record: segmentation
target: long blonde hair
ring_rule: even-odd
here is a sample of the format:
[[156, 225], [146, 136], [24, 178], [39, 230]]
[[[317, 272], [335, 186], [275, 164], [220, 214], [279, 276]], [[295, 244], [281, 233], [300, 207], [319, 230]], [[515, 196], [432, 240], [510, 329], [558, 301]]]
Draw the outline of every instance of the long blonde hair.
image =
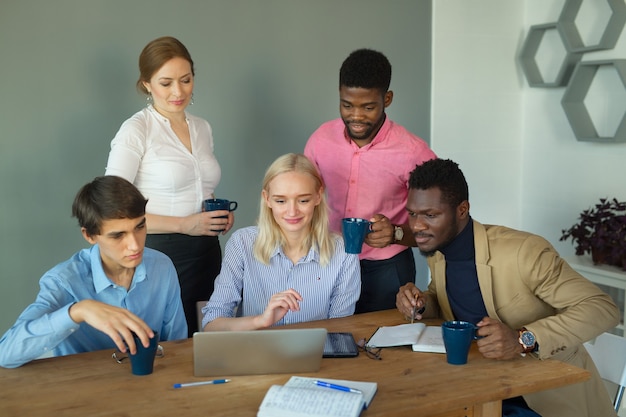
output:
[[[291, 153], [280, 156], [270, 165], [265, 174], [263, 182], [263, 190], [269, 194], [269, 185], [274, 178], [283, 173], [296, 172], [307, 174], [315, 181], [316, 191], [321, 191], [320, 203], [315, 207], [311, 223], [311, 229], [302, 245], [307, 251], [312, 247], [316, 248], [320, 257], [320, 263], [323, 267], [329, 263], [335, 249], [335, 240], [329, 229], [328, 209], [323, 190], [324, 185], [321, 177], [315, 166], [303, 155]], [[260, 211], [257, 224], [259, 232], [254, 244], [253, 251], [255, 258], [265, 264], [269, 264], [270, 257], [277, 248], [283, 246], [286, 242], [285, 236], [273, 216], [272, 211], [267, 205], [262, 194], [260, 201]]]

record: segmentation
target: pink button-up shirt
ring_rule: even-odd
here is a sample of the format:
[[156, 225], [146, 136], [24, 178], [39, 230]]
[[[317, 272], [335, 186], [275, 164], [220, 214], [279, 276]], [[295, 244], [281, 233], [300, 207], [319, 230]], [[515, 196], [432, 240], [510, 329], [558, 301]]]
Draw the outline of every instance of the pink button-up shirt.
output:
[[[378, 213], [384, 214], [394, 224], [403, 224], [407, 222], [408, 216], [405, 208], [407, 200], [409, 175], [416, 165], [437, 157], [423, 140], [387, 118], [371, 143], [360, 148], [346, 135], [345, 126], [341, 118], [325, 122], [310, 137], [305, 147], [304, 153], [318, 168], [325, 183], [330, 211], [330, 228], [337, 232], [341, 232], [341, 219], [345, 217], [359, 217], [367, 219]], [[373, 248], [365, 244], [359, 259], [379, 260], [391, 258], [407, 247], [395, 244], [383, 248]]]

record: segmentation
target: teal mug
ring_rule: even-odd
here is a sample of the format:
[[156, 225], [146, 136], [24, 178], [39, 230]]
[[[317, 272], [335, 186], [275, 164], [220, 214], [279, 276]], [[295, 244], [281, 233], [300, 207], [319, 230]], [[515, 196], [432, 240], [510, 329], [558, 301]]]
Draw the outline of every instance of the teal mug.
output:
[[470, 322], [454, 320], [444, 322], [441, 327], [444, 345], [445, 346], [447, 362], [454, 365], [462, 365], [467, 363], [468, 355], [472, 341], [481, 338], [475, 333], [479, 328]]
[[371, 222], [365, 219], [359, 218], [344, 218], [342, 221], [342, 231], [346, 253], [355, 254], [361, 253], [364, 240], [366, 235], [371, 232]]
[[[231, 201], [224, 199], [205, 199], [203, 205], [204, 211], [206, 212], [220, 210], [235, 211], [239, 204], [235, 201]], [[221, 218], [226, 218], [229, 216], [218, 216]], [[225, 229], [218, 230], [214, 229], [214, 231], [222, 231]]]

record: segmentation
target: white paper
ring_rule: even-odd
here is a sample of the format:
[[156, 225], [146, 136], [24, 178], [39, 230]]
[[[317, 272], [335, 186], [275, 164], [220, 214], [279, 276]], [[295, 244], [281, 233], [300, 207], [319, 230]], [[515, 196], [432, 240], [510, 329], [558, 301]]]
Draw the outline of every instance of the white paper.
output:
[[426, 327], [420, 336], [417, 343], [412, 345], [412, 350], [418, 352], [445, 353], [445, 346], [444, 346], [441, 328], [440, 326], [426, 326]]
[[256, 417], [358, 417], [362, 409], [363, 401], [362, 395], [329, 389], [321, 390], [274, 385], [267, 391]]
[[328, 388], [315, 385], [315, 381], [320, 380], [330, 383], [360, 390], [362, 392], [362, 396], [365, 403], [365, 407], [368, 408], [377, 390], [377, 382], [372, 382], [360, 381], [344, 380], [325, 378], [315, 378], [296, 376], [292, 376], [285, 386], [292, 387], [315, 389], [328, 390]]
[[426, 327], [424, 323], [411, 323], [409, 324], [405, 324], [393, 326], [387, 326], [379, 327], [377, 330], [367, 343], [367, 347], [387, 347], [407, 345], [411, 345], [416, 344], [422, 331]]

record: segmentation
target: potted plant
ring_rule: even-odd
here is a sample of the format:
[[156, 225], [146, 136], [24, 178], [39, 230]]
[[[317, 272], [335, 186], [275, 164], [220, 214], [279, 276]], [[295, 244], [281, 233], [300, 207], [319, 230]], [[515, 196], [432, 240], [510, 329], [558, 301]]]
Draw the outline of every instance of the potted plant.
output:
[[591, 254], [594, 264], [601, 264], [614, 265], [626, 270], [626, 202], [620, 202], [616, 199], [603, 198], [594, 207], [583, 211], [579, 217], [580, 221], [568, 229], [562, 231], [561, 241], [571, 238], [575, 245], [576, 255]]

